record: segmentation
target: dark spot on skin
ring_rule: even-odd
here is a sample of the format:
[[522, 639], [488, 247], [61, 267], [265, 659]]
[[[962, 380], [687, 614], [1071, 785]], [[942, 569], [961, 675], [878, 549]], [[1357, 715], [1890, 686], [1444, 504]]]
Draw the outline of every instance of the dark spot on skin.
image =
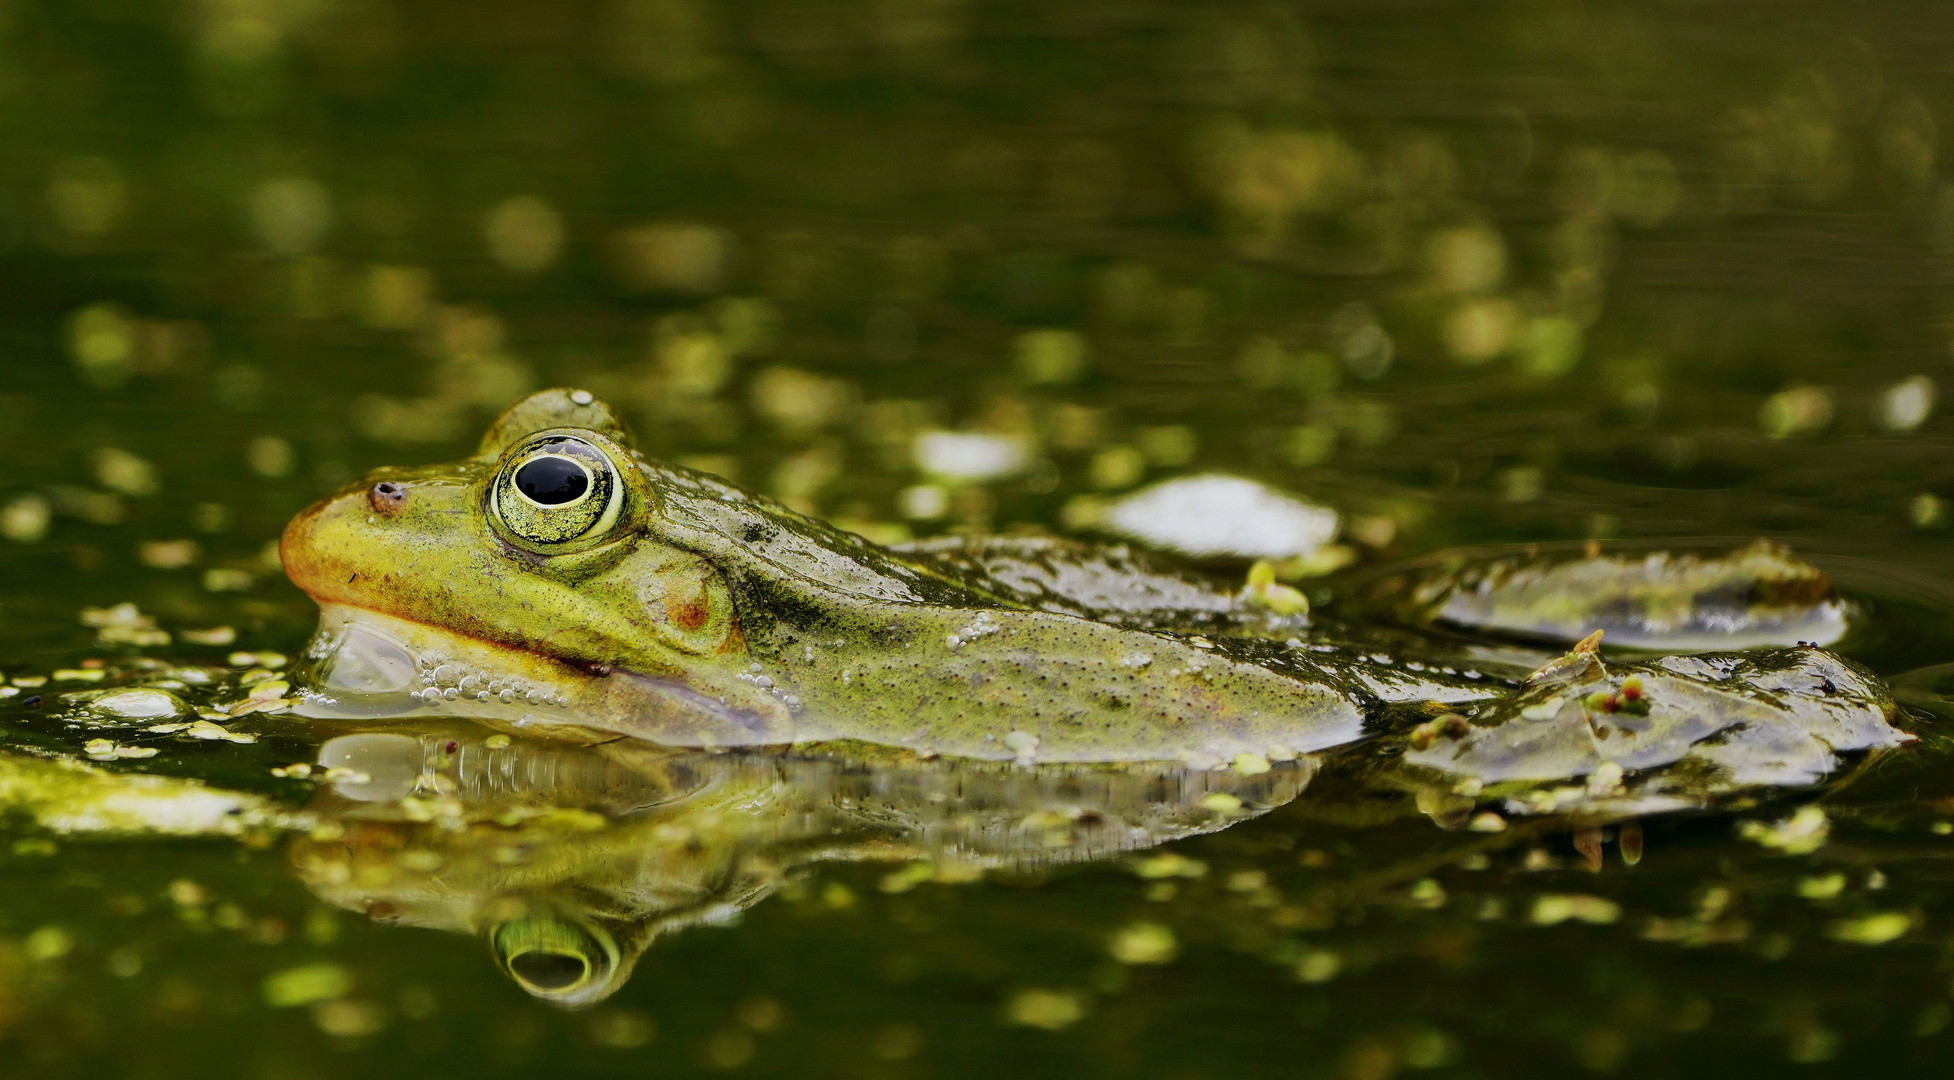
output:
[[347, 581], [347, 584], [350, 585], [356, 581], [360, 575], [356, 572], [351, 575]]
[[454, 740], [448, 740], [444, 746], [444, 752], [452, 754], [458, 749], [459, 745], [458, 741]]
[[749, 544], [765, 542], [772, 539], [776, 534], [776, 530], [761, 521], [750, 521], [742, 529], [740, 535], [741, 541]]
[[367, 493], [369, 504], [377, 514], [390, 517], [399, 513], [407, 501], [408, 493], [405, 486], [391, 481], [383, 481], [372, 486]]

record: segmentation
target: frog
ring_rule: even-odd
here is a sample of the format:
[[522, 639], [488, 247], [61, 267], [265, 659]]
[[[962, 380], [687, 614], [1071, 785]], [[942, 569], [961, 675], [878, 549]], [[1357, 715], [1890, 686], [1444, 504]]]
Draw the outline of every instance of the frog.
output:
[[1240, 612], [1232, 597], [1194, 579], [1049, 545], [1043, 576], [1025, 543], [964, 550], [964, 555], [1006, 554], [1023, 577], [963, 569], [949, 550], [892, 551], [703, 473], [643, 457], [611, 409], [584, 391], [554, 389], [527, 397], [495, 420], [474, 456], [449, 466], [383, 470], [302, 511], [285, 530], [279, 551], [288, 577], [322, 606], [302, 712], [313, 715], [460, 715], [570, 738], [631, 736], [673, 746], [721, 747], [859, 742], [991, 760], [1055, 761], [1288, 759], [1359, 737], [1376, 690], [1302, 651], [1260, 648], [1168, 621], [1190, 613], [1219, 626]]
[[[708, 474], [643, 456], [615, 412], [588, 392], [563, 387], [531, 394], [494, 420], [474, 455], [454, 464], [376, 471], [298, 514], [279, 546], [288, 577], [321, 605], [321, 627], [306, 651], [296, 712], [316, 719], [464, 717], [522, 735], [595, 743], [624, 738], [686, 748], [882, 749], [1021, 765], [1164, 761], [1204, 768], [1279, 766], [1378, 736], [1407, 737], [1450, 715], [1437, 734], [1475, 749], [1452, 762], [1463, 783], [1479, 772], [1541, 783], [1611, 770], [1666, 767], [1689, 757], [1576, 753], [1524, 730], [1546, 703], [1529, 699], [1556, 655], [1539, 647], [1611, 618], [1647, 653], [1695, 654], [1698, 668], [1605, 667], [1594, 649], [1575, 646], [1554, 718], [1600, 741], [1641, 712], [1666, 746], [1737, 740], [1719, 762], [1795, 752], [1802, 767], [1751, 771], [1764, 782], [1804, 783], [1846, 754], [1905, 743], [1891, 698], [1850, 662], [1793, 635], [1846, 618], [1823, 573], [1771, 546], [1721, 555], [1583, 555], [1532, 573], [1467, 555], [1420, 568], [1397, 630], [1370, 616], [1364, 589], [1316, 613], [1258, 603], [1269, 582], [1238, 591], [1148, 552], [1053, 538], [956, 537], [883, 547]], [[1654, 593], [1666, 603], [1617, 618], [1625, 596]], [[1654, 696], [1607, 712], [1632, 680]], [[1553, 615], [1517, 625], [1507, 613], [1530, 606]], [[1775, 661], [1744, 659], [1769, 647], [1799, 651]], [[1640, 574], [1638, 589], [1590, 586]], [[1518, 628], [1532, 643], [1495, 639]]]

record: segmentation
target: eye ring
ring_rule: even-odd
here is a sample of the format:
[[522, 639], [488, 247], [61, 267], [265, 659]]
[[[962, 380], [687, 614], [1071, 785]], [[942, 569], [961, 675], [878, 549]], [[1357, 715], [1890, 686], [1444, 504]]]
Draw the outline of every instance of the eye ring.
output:
[[491, 515], [510, 538], [526, 546], [551, 549], [604, 535], [616, 524], [624, 499], [624, 486], [611, 456], [596, 443], [569, 433], [542, 433], [513, 449], [492, 481], [487, 500]]

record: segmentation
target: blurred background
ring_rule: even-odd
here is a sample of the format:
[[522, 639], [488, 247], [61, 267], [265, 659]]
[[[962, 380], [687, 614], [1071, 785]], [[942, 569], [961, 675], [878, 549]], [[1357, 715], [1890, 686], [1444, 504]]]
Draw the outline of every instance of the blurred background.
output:
[[[1157, 480], [1213, 470], [1243, 475], [1342, 512], [1344, 545], [1368, 560], [1491, 541], [1770, 535], [1941, 594], [1954, 526], [1954, 430], [1937, 400], [1954, 375], [1954, 185], [1937, 136], [1954, 118], [1954, 13], [1913, 4], [1122, 0], [8, 0], [0, 5], [0, 555], [0, 661], [46, 667], [97, 642], [78, 609], [132, 600], [173, 627], [234, 626], [239, 647], [297, 649], [314, 615], [267, 548], [292, 512], [373, 467], [458, 458], [499, 408], [534, 388], [574, 384], [613, 402], [649, 453], [717, 473], [882, 541], [968, 529], [1094, 535], [1114, 501]], [[647, 1042], [681, 1069], [975, 1070], [999, 1045], [1051, 1069], [1201, 1078], [1306, 1061], [1311, 1073], [1378, 1080], [1400, 1069], [1719, 1068], [1835, 1059], [1926, 1060], [1950, 1017], [1938, 944], [1880, 968], [1834, 953], [1781, 977], [1793, 933], [1760, 934], [1743, 954], [1665, 952], [1592, 930], [1578, 989], [1520, 976], [1571, 955], [1538, 933], [1490, 993], [1471, 974], [1475, 924], [1419, 937], [1414, 896], [1346, 935], [1342, 964], [1377, 977], [1298, 989], [1313, 951], [1258, 965], [1226, 951], [1269, 951], [1240, 915], [1278, 862], [1294, 876], [1293, 835], [1241, 829], [1195, 850], [1218, 869], [1175, 923], [1191, 955], [1095, 1012], [1036, 998], [1002, 1044], [997, 1010], [1015, 986], [1086, 985], [1103, 964], [1103, 912], [1138, 907], [1130, 873], [1068, 878], [1033, 895], [1012, 883], [902, 895], [859, 872], [860, 909], [777, 906], [732, 936], [701, 931], [661, 946], [613, 1013], [548, 1013], [499, 980], [475, 941], [379, 928], [314, 904], [271, 853], [98, 846], [54, 862], [16, 844], [0, 861], [19, 903], [0, 911], [0, 1024], [40, 1075], [257, 1075], [491, 1075], [573, 1061], [577, 1076], [644, 1072]], [[260, 1008], [259, 981], [333, 947], [377, 1003], [348, 1026]], [[1670, 861], [1666, 906], [1730, 865], [1717, 839]]]

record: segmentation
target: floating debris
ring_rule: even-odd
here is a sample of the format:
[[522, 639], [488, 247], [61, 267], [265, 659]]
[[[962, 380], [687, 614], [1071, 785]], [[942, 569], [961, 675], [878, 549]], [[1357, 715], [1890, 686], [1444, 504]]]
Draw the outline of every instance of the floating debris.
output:
[[353, 989], [352, 976], [340, 965], [329, 962], [320, 962], [287, 969], [267, 977], [262, 986], [263, 997], [267, 1004], [275, 1008], [297, 1007], [341, 998]]
[[231, 731], [207, 720], [200, 719], [190, 724], [184, 732], [189, 737], [210, 741], [225, 741], [241, 744], [256, 743], [256, 736], [240, 732]]
[[1115, 932], [1108, 942], [1108, 952], [1119, 962], [1131, 965], [1164, 964], [1173, 960], [1178, 955], [1178, 945], [1173, 931], [1164, 925], [1150, 922], [1135, 922]]
[[235, 835], [250, 826], [281, 822], [278, 812], [251, 796], [209, 788], [195, 781], [148, 775], [105, 772], [83, 762], [0, 756], [0, 806], [21, 810], [41, 827], [56, 833]]
[[1262, 755], [1249, 752], [1243, 752], [1235, 756], [1229, 768], [1239, 776], [1248, 777], [1262, 774], [1270, 771], [1272, 767], [1268, 758]]
[[1020, 472], [1028, 466], [1030, 457], [1026, 444], [1019, 439], [977, 432], [930, 431], [917, 435], [914, 446], [914, 456], [918, 466], [926, 473], [945, 480], [978, 483], [999, 479]]
[[291, 707], [291, 702], [283, 696], [291, 690], [290, 684], [281, 679], [268, 679], [252, 686], [246, 698], [230, 705], [226, 710], [229, 716], [234, 718], [256, 713], [273, 713], [285, 711]]
[[1759, 428], [1771, 439], [1816, 436], [1830, 426], [1834, 415], [1834, 406], [1830, 394], [1823, 389], [1807, 386], [1796, 386], [1772, 395], [1761, 406], [1758, 415]]
[[79, 617], [82, 625], [97, 629], [99, 643], [138, 646], [161, 646], [170, 644], [172, 639], [169, 633], [157, 628], [153, 618], [142, 613], [133, 603], [124, 602], [109, 607], [83, 609]]
[[84, 745], [84, 753], [93, 760], [104, 761], [129, 758], [139, 759], [156, 756], [158, 752], [156, 748], [123, 746], [108, 739], [92, 739]]
[[1888, 943], [1905, 935], [1913, 926], [1913, 918], [1906, 913], [1896, 912], [1885, 912], [1832, 921], [1826, 928], [1826, 936], [1837, 941], [1865, 945], [1878, 945]]
[[1305, 983], [1318, 984], [1327, 982], [1335, 978], [1341, 971], [1343, 966], [1341, 957], [1338, 953], [1327, 950], [1311, 950], [1303, 954], [1296, 962], [1295, 973], [1298, 980]]
[[1799, 809], [1789, 817], [1775, 822], [1768, 823], [1747, 819], [1738, 824], [1738, 835], [1742, 838], [1791, 855], [1808, 854], [1823, 846], [1829, 838], [1830, 822], [1824, 810], [1816, 805], [1807, 805]]
[[188, 705], [168, 691], [151, 688], [131, 688], [96, 693], [85, 703], [91, 708], [110, 715], [130, 719], [158, 719], [179, 716], [188, 711]]
[[1308, 614], [1310, 607], [1307, 597], [1296, 588], [1278, 583], [1276, 565], [1267, 559], [1255, 561], [1249, 570], [1245, 586], [1238, 598], [1245, 606], [1269, 611], [1277, 615], [1295, 615]]
[[1620, 904], [1606, 898], [1584, 894], [1542, 894], [1536, 898], [1529, 915], [1529, 921], [1536, 925], [1549, 926], [1572, 920], [1598, 925], [1610, 924], [1618, 920], [1621, 914]]
[[1199, 557], [1231, 556], [1264, 559], [1280, 559], [1308, 555], [1335, 538], [1339, 521], [1337, 512], [1289, 497], [1253, 480], [1217, 473], [1166, 481], [1114, 502], [1106, 511], [1102, 521], [1109, 530], [1155, 545]]
[[1937, 395], [1935, 382], [1926, 375], [1913, 375], [1887, 388], [1876, 399], [1875, 414], [1880, 426], [1891, 432], [1904, 433], [1918, 428], [1932, 413]]
[[146, 541], [139, 543], [137, 550], [138, 559], [143, 565], [157, 569], [180, 569], [194, 564], [201, 557], [201, 546], [197, 541], [189, 539]]
[[1177, 877], [1196, 878], [1204, 876], [1207, 872], [1206, 864], [1174, 852], [1168, 851], [1145, 857], [1134, 862], [1133, 867], [1137, 875], [1144, 879], [1164, 879]]
[[1826, 874], [1802, 878], [1798, 883], [1797, 890], [1800, 897], [1813, 900], [1830, 900], [1840, 896], [1846, 884], [1846, 876], [1838, 871]]
[[74, 940], [72, 934], [62, 927], [50, 925], [37, 928], [22, 940], [22, 950], [29, 959], [40, 962], [50, 961], [66, 955], [73, 950]]
[[1004, 1011], [1006, 1021], [1012, 1025], [1033, 1027], [1049, 1031], [1061, 1030], [1079, 1021], [1086, 1014], [1086, 1001], [1084, 995], [1075, 991], [1052, 990], [1037, 988], [1029, 988], [1017, 992], [1007, 1000]]
[[51, 678], [58, 682], [70, 681], [75, 682], [98, 682], [103, 680], [108, 673], [102, 668], [82, 668], [80, 669], [58, 669], [52, 673]]
[[18, 543], [35, 543], [46, 537], [52, 518], [52, 506], [45, 497], [34, 494], [15, 497], [0, 507], [0, 535]]

